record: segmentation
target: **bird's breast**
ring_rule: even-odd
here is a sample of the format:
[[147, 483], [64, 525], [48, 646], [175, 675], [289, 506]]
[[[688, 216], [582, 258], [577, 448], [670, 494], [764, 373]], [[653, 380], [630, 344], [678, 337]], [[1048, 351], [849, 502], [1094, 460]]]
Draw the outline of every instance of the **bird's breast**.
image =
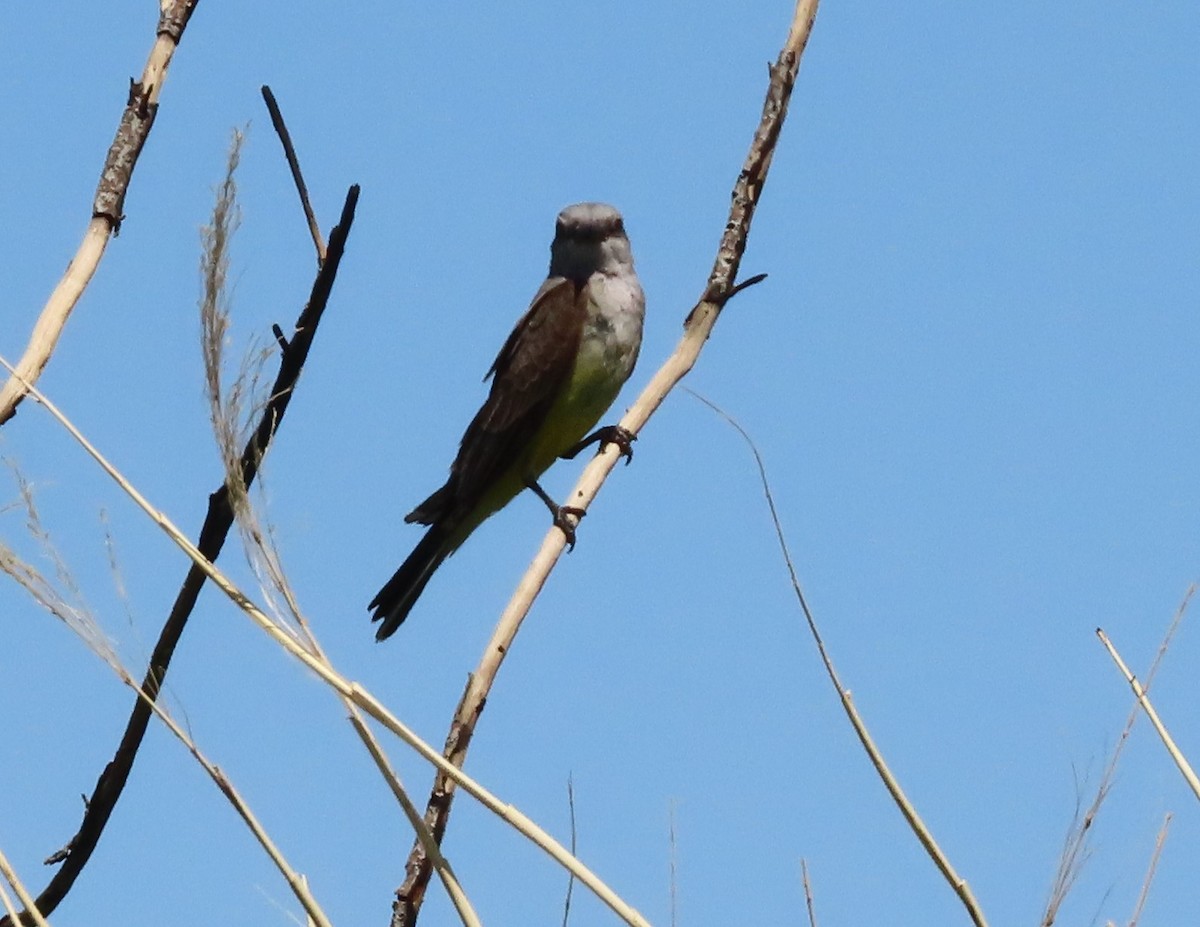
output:
[[618, 388], [628, 378], [634, 367], [641, 345], [644, 310], [644, 295], [636, 276], [628, 275], [608, 276], [595, 273], [589, 281], [589, 298], [577, 369], [592, 370], [602, 379], [616, 379]]
[[578, 351], [570, 376], [560, 391], [531, 447], [528, 469], [538, 475], [562, 453], [583, 438], [597, 423], [614, 401], [634, 367], [641, 344], [644, 297], [636, 278], [608, 277], [596, 273], [589, 281], [589, 298], [586, 317]]

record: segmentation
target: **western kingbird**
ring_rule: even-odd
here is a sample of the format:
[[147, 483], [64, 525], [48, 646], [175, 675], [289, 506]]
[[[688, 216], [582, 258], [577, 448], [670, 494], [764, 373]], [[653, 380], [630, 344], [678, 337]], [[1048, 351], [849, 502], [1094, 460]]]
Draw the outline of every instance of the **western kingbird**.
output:
[[605, 203], [582, 203], [565, 208], [558, 216], [548, 276], [501, 349], [484, 379], [493, 378], [488, 398], [465, 431], [446, 483], [406, 516], [405, 521], [430, 526], [421, 541], [369, 605], [373, 621], [381, 621], [375, 638], [382, 642], [402, 623], [438, 566], [459, 547], [480, 524], [528, 487], [544, 501], [572, 545], [574, 532], [564, 515], [581, 515], [580, 510], [557, 506], [536, 480], [559, 456], [572, 456], [593, 440], [618, 444], [627, 456], [631, 436], [614, 428], [604, 428], [585, 438], [615, 399], [634, 367], [641, 343], [645, 301], [620, 213]]

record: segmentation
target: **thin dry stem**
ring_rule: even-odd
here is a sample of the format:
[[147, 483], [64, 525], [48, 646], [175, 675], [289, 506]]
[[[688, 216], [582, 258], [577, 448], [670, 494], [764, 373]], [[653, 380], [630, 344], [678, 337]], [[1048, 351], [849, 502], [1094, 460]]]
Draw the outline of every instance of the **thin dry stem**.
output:
[[[570, 774], [567, 781], [567, 793], [569, 813], [570, 833], [570, 852], [572, 856], [577, 856], [577, 831], [573, 782], [573, 778]], [[569, 920], [570, 909], [575, 879], [573, 875], [569, 875], [564, 904], [562, 927], [567, 927]]]
[[732, 425], [748, 444], [754, 456], [775, 531], [794, 591], [827, 674], [857, 735], [878, 775], [920, 843], [962, 902], [976, 927], [986, 927], [986, 918], [967, 881], [958, 874], [907, 796], [875, 743], [854, 703], [850, 690], [844, 686], [835, 669], [799, 581], [769, 484], [764, 463], [753, 440], [738, 422], [710, 401], [689, 390], [692, 394]]
[[[277, 643], [331, 687], [397, 736], [494, 814], [519, 831], [575, 876], [615, 913], [633, 927], [648, 927], [648, 922], [551, 836], [515, 807], [505, 803], [449, 762], [419, 737], [367, 690], [344, 677], [328, 664], [312, 654], [261, 609], [198, 550], [164, 513], [154, 507], [95, 447], [53, 403], [32, 384], [28, 384], [29, 392], [121, 488], [234, 604]], [[13, 367], [0, 356], [0, 364], [13, 372]]]
[[108, 562], [109, 570], [117, 597], [121, 603], [128, 623], [131, 628], [135, 628], [136, 624], [130, 606], [130, 599], [118, 553], [116, 540], [113, 534], [107, 511], [101, 507], [100, 514], [100, 521], [103, 526], [105, 551]]
[[[689, 312], [681, 341], [620, 422], [621, 426], [636, 436], [682, 378], [693, 368], [726, 302], [737, 288], [736, 281], [753, 218], [786, 114], [801, 59], [815, 19], [818, 0], [798, 0], [786, 42], [770, 72], [770, 80], [760, 122], [733, 190], [731, 209], [701, 301]], [[503, 612], [456, 709], [446, 740], [444, 754], [455, 767], [463, 767], [476, 725], [496, 677], [524, 619], [564, 549], [565, 535], [555, 527], [547, 535]], [[406, 879], [397, 891], [391, 927], [415, 927], [430, 871], [419, 846], [413, 846], [406, 864]], [[566, 503], [585, 512], [621, 456], [614, 445], [608, 445], [588, 464]], [[453, 778], [440, 774], [435, 778], [425, 814], [437, 839], [443, 838], [454, 794]]]
[[[48, 923], [36, 905], [35, 901], [18, 876], [5, 855], [0, 850], [0, 873], [8, 882], [34, 924], [38, 927], [49, 927]], [[12, 902], [7, 893], [3, 891], [3, 903], [10, 916], [15, 920], [17, 916]]]
[[805, 859], [801, 857], [801, 870], [802, 882], [806, 905], [807, 914], [810, 927], [817, 927], [817, 923], [815, 914], [813, 894], [810, 881], [807, 864]]
[[[244, 449], [254, 428], [244, 409], [250, 404], [256, 413], [264, 403], [257, 401], [259, 376], [267, 354], [248, 350], [231, 385], [226, 389], [224, 372], [231, 303], [227, 284], [231, 242], [240, 220], [235, 178], [245, 134], [235, 129], [229, 150], [224, 180], [219, 187], [211, 224], [202, 231], [203, 251], [201, 263], [202, 293], [200, 304], [202, 352], [213, 433], [224, 471], [229, 503], [243, 541], [243, 549], [275, 621], [316, 658], [329, 663], [309, 623], [305, 620], [286, 574], [271, 523], [261, 517], [250, 497], [243, 465]], [[342, 696], [352, 725], [424, 845], [437, 847], [419, 812], [412, 802], [378, 742], [368, 728], [357, 708]], [[440, 852], [434, 852], [434, 865], [464, 925], [475, 927], [480, 922], [451, 867]], [[267, 97], [277, 129], [287, 133], [272, 97]], [[260, 477], [256, 484], [264, 501], [261, 457], [257, 462]], [[293, 154], [290, 159], [298, 184], [303, 184]], [[324, 242], [320, 241], [321, 259], [326, 257]], [[288, 138], [284, 150], [292, 149]]]
[[1182, 752], [1178, 747], [1150, 701], [1144, 688], [1128, 668], [1113, 644], [1102, 629], [1097, 629], [1096, 633], [1112, 659], [1129, 684], [1139, 704], [1159, 736], [1168, 752], [1196, 797], [1200, 800], [1200, 779]]
[[[1040, 927], [1053, 927], [1058, 912], [1078, 878], [1088, 857], [1088, 836], [1100, 810], [1112, 787], [1119, 761], [1141, 711], [1136, 701], [1131, 708], [1121, 733], [1103, 772], [1092, 803], [1081, 817], [1077, 811], [1066, 838], [1056, 874]], [[1186, 591], [1145, 677], [1144, 687], [1147, 692], [1185, 615], [1196, 588], [1193, 584]]]
[[[125, 667], [90, 612], [73, 606], [32, 567], [16, 559], [8, 549], [0, 543], [0, 569], [7, 573], [26, 589], [34, 599], [73, 630], [87, 646], [111, 668], [121, 681], [135, 692], [184, 745], [222, 791], [296, 893], [298, 900], [321, 927], [331, 927], [315, 900], [306, 889], [297, 890], [295, 873], [240, 795], [222, 772], [203, 755], [187, 733], [135, 680]], [[25, 500], [31, 521], [41, 525], [30, 497]], [[18, 892], [31, 917], [36, 909], [35, 901]]]
[[233, 806], [251, 832], [285, 879], [309, 919], [320, 927], [333, 927], [314, 896], [308, 888], [306, 880], [288, 862], [247, 803], [222, 771], [201, 753], [194, 742], [182, 728], [161, 706], [156, 699], [151, 699], [128, 672], [122, 671], [120, 675], [124, 683], [134, 689], [146, 702], [154, 713], [185, 746]]
[[122, 221], [125, 195], [140, 153], [154, 121], [160, 94], [171, 60], [198, 0], [162, 0], [156, 37], [139, 82], [131, 82], [127, 104], [102, 170], [92, 209], [92, 216], [78, 250], [39, 315], [27, 346], [16, 366], [16, 372], [0, 389], [0, 426], [12, 418], [27, 389], [25, 385], [35, 383], [48, 362], [72, 311], [90, 282], [111, 238], [118, 230]]
[[1173, 815], [1168, 812], [1165, 816], [1157, 836], [1154, 848], [1135, 908], [1128, 923], [1128, 927], [1136, 927], [1149, 896], [1150, 891], [1157, 868], [1168, 834]]
[[8, 917], [16, 919], [17, 914], [17, 909], [3, 882], [0, 882], [0, 903], [8, 913]]

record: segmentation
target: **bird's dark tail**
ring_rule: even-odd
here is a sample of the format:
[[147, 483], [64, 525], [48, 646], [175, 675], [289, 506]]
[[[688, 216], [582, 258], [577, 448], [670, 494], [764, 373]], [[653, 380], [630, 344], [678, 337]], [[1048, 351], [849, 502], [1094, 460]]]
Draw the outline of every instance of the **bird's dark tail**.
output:
[[436, 569], [454, 549], [448, 542], [448, 533], [442, 525], [432, 525], [409, 556], [368, 605], [368, 609], [373, 610], [372, 621], [382, 621], [376, 633], [376, 641], [383, 641], [391, 635], [405, 619]]

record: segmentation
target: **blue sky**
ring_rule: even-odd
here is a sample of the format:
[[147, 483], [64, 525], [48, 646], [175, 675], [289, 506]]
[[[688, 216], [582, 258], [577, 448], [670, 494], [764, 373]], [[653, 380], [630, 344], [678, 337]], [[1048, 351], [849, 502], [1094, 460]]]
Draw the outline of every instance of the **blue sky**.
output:
[[[1037, 923], [1077, 798], [1090, 793], [1129, 708], [1128, 692], [1092, 633], [1101, 624], [1140, 672], [1200, 567], [1200, 319], [1199, 12], [1194, 4], [823, 4], [742, 268], [771, 278], [730, 303], [688, 384], [736, 416], [762, 450], [798, 568], [837, 664], [889, 761], [994, 924]], [[486, 393], [480, 378], [544, 275], [555, 212], [572, 201], [602, 199], [623, 209], [649, 303], [645, 343], [622, 409], [673, 348], [684, 316], [703, 287], [791, 4], [715, 4], [217, 4], [204, 0], [187, 29], [126, 205], [127, 218], [40, 384], [157, 505], [194, 533], [219, 474], [204, 407], [197, 316], [199, 242], [232, 128], [251, 124], [239, 178], [244, 219], [233, 256], [235, 341], [261, 338], [293, 320], [312, 280], [312, 249], [257, 88], [271, 84], [291, 125], [321, 224], [327, 231], [351, 182], [363, 196], [333, 300], [266, 474], [272, 517], [298, 597], [334, 661], [436, 744], [502, 606], [547, 528], [541, 503], [522, 496], [444, 566], [396, 638], [375, 646], [364, 605], [420, 536], [401, 516], [442, 481], [461, 432]], [[633, 465], [614, 473], [526, 624], [485, 711], [468, 770], [565, 840], [567, 776], [574, 776], [581, 857], [655, 923], [668, 923], [669, 814], [674, 807], [680, 924], [801, 922], [800, 857], [808, 859], [820, 923], [965, 923], [965, 916], [871, 773], [802, 628], [749, 452], [733, 431], [693, 398], [676, 392], [644, 431]], [[331, 696], [211, 590], [204, 592], [169, 679], [170, 704], [259, 813], [337, 923], [383, 923], [411, 836]], [[0, 120], [7, 128], [8, 221], [0, 227], [0, 352], [12, 359], [79, 239], [130, 76], [140, 72], [153, 35], [153, 5], [64, 3], [0, 9]], [[217, 791], [166, 732], [154, 728], [99, 851], [53, 923], [283, 924], [296, 904]], [[132, 695], [68, 632], [8, 583], [0, 584], [0, 845], [35, 891], [44, 883], [40, 860], [67, 839], [124, 723]], [[43, 519], [106, 631], [138, 674], [187, 564], [40, 410], [28, 404], [0, 433], [0, 450], [34, 484]], [[1164, 813], [1176, 812], [1145, 922], [1188, 923], [1200, 916], [1197, 804], [1142, 721], [1096, 827], [1092, 855], [1060, 922], [1128, 919]], [[481, 809], [459, 800], [446, 849], [486, 923], [544, 923], [559, 920], [565, 874]], [[1194, 685], [1200, 642], [1188, 618], [1155, 685], [1156, 703], [1185, 751], [1200, 759]], [[398, 743], [391, 752], [418, 802], [428, 790], [429, 770]], [[19, 511], [0, 511], [0, 537], [35, 558]], [[611, 923], [596, 901], [576, 891], [573, 924]], [[117, 596], [103, 538], [110, 530], [128, 597]], [[449, 923], [449, 904], [434, 888], [422, 923]], [[560, 496], [580, 470], [564, 462], [545, 481]], [[247, 581], [236, 546], [222, 562]]]

